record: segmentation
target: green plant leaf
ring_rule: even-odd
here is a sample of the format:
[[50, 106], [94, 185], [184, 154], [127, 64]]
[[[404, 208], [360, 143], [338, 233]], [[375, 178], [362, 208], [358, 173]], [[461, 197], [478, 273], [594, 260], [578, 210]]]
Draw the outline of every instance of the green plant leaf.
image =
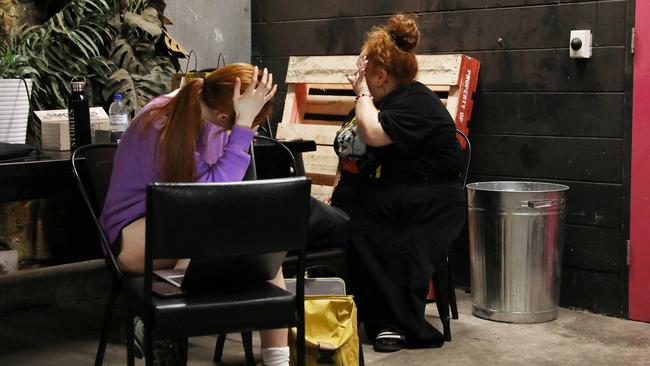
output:
[[162, 69], [157, 68], [149, 74], [145, 75], [131, 74], [125, 69], [120, 69], [113, 73], [103, 91], [104, 98], [107, 99], [116, 93], [121, 93], [125, 104], [131, 111], [137, 112], [152, 99], [167, 92], [169, 88], [168, 84], [163, 83], [164, 77], [160, 75]]
[[[162, 34], [162, 25], [157, 16], [157, 11], [152, 8], [146, 8], [142, 15], [129, 12], [125, 12], [124, 17], [124, 23], [128, 26], [133, 29], [138, 28], [144, 31], [157, 38]], [[153, 15], [155, 12], [155, 16]]]
[[[116, 90], [124, 92], [126, 101], [135, 112], [151, 99], [164, 93], [169, 89], [171, 73], [175, 71], [168, 54], [159, 55], [155, 45], [161, 34], [162, 28], [156, 9], [147, 7], [149, 0], [131, 0], [129, 8], [131, 13], [121, 20], [116, 0], [70, 0], [61, 10], [42, 25], [19, 27], [10, 40], [14, 57], [10, 66], [7, 61], [5, 48], [0, 48], [0, 72], [10, 69], [13, 74], [18, 71], [34, 75], [33, 94], [34, 107], [40, 109], [65, 108], [70, 92], [70, 80], [77, 75], [86, 76], [93, 103], [107, 105]], [[29, 130], [38, 130], [37, 124], [33, 120]], [[17, 61], [26, 62], [17, 66]]]
[[149, 72], [152, 65], [148, 65], [142, 61], [146, 61], [146, 56], [141, 53], [139, 58], [128, 39], [120, 38], [115, 40], [114, 41], [114, 47], [111, 53], [111, 60], [120, 68], [125, 69], [131, 73], [141, 74], [145, 74]]

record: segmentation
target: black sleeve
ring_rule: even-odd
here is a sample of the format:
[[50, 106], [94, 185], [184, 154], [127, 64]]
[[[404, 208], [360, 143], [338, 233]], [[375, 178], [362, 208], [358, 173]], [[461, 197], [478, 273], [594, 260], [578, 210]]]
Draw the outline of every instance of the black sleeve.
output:
[[407, 153], [418, 146], [422, 142], [442, 124], [447, 124], [452, 123], [451, 118], [437, 97], [422, 93], [414, 93], [405, 95], [397, 100], [395, 100], [379, 112], [378, 119], [384, 131], [398, 149], [403, 153]]

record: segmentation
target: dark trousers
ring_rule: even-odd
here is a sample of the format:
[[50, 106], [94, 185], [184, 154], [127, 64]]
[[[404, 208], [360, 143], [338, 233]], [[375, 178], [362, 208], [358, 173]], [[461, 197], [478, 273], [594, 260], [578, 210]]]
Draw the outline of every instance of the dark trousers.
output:
[[342, 246], [347, 246], [350, 218], [346, 213], [337, 207], [333, 207], [311, 197], [309, 210], [308, 231], [309, 240], [308, 243], [308, 249]]
[[370, 183], [366, 184], [339, 184], [332, 198], [332, 203], [350, 215], [351, 221], [348, 257], [351, 289], [359, 309], [359, 317], [363, 322], [369, 338], [374, 339], [379, 331], [385, 328], [400, 332], [406, 337], [407, 346], [415, 348], [440, 346], [444, 341], [443, 335], [426, 320], [424, 314], [428, 284], [434, 270], [433, 263], [447, 252], [463, 227], [465, 219], [464, 197], [456, 184], [436, 183], [409, 184], [391, 183]]

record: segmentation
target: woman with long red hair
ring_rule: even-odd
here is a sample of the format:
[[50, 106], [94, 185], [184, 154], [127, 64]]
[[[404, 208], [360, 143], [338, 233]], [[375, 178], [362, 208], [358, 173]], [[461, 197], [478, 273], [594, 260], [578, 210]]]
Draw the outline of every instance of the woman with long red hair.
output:
[[[260, 75], [258, 68], [248, 64], [229, 64], [211, 73], [203, 79], [194, 79], [174, 93], [156, 98], [140, 111], [122, 137], [114, 158], [113, 172], [103, 211], [100, 220], [110, 242], [112, 250], [122, 271], [141, 274], [144, 270], [146, 186], [152, 182], [222, 182], [242, 180], [249, 165], [250, 158], [248, 151], [254, 136], [254, 128], [267, 118], [271, 110], [270, 102], [277, 89], [271, 73], [264, 69]], [[261, 331], [262, 354], [265, 365], [288, 365], [287, 329]], [[187, 260], [156, 260], [154, 268], [186, 267]], [[177, 347], [165, 347], [176, 351], [172, 356], [159, 353], [161, 346], [154, 354], [160, 364], [165, 357], [182, 357]], [[278, 286], [284, 288], [284, 279], [280, 270], [272, 282]], [[180, 342], [175, 342], [171, 345], [177, 346]]]

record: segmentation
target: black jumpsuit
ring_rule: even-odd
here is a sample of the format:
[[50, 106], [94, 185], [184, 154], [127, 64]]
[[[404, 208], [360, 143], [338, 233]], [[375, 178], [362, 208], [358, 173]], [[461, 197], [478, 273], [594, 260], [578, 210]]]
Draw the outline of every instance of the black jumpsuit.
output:
[[433, 266], [450, 247], [461, 231], [465, 220], [465, 198], [457, 182], [462, 163], [462, 151], [456, 138], [454, 123], [436, 94], [418, 81], [397, 88], [377, 103], [379, 122], [393, 143], [379, 148], [369, 147], [363, 157], [353, 160], [342, 158], [343, 173], [332, 197], [332, 204], [348, 213], [351, 219], [349, 256], [351, 288], [359, 308], [359, 315], [370, 338], [374, 339], [378, 332], [386, 328], [398, 331], [405, 336], [407, 347], [436, 347], [443, 343], [443, 335], [427, 322], [424, 315], [429, 280], [434, 270]]

